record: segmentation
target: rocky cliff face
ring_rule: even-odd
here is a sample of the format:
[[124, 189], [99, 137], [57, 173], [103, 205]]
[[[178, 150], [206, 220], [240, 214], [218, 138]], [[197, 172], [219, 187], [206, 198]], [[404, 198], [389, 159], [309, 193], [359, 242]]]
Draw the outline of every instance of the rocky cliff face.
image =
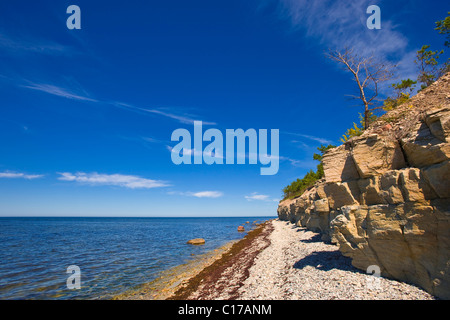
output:
[[323, 159], [325, 178], [298, 198], [281, 202], [278, 209], [279, 218], [321, 233], [323, 240], [338, 244], [341, 252], [351, 258], [355, 267], [365, 270], [371, 265], [378, 265], [384, 276], [416, 284], [439, 298], [450, 299], [450, 90], [450, 73], [414, 97], [405, 104], [386, 114], [370, 127], [362, 136], [353, 138], [345, 144], [326, 153]]

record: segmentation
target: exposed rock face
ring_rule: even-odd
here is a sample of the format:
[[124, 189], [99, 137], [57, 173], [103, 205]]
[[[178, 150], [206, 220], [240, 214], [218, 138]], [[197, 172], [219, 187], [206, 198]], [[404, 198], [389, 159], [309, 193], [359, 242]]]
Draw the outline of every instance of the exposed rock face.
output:
[[353, 265], [365, 271], [369, 265], [378, 265], [384, 276], [412, 283], [418, 285], [437, 297], [450, 299], [450, 92], [450, 73], [414, 97], [408, 102], [383, 116], [361, 136], [352, 139], [345, 144], [326, 153], [323, 158], [325, 178], [298, 198], [281, 202], [278, 209], [279, 218], [322, 233], [322, 239], [338, 244], [342, 253], [352, 258]]

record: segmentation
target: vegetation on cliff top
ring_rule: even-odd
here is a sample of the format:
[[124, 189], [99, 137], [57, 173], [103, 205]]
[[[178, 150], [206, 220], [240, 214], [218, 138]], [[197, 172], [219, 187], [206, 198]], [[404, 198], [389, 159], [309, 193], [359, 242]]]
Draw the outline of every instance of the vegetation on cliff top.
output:
[[[396, 66], [387, 64], [373, 59], [373, 57], [365, 58], [359, 57], [350, 50], [346, 49], [343, 54], [335, 53], [331, 54], [331, 58], [336, 61], [345, 65], [347, 70], [351, 72], [357, 85], [360, 96], [351, 96], [360, 99], [364, 106], [364, 113], [360, 115], [360, 124], [353, 123], [353, 127], [349, 128], [340, 141], [344, 143], [353, 137], [361, 135], [365, 129], [381, 115], [388, 111], [392, 110], [408, 101], [416, 90], [416, 84], [421, 83], [420, 91], [426, 88], [446, 73], [450, 71], [450, 57], [446, 61], [440, 64], [439, 60], [444, 53], [444, 50], [437, 51], [430, 50], [431, 45], [424, 45], [421, 49], [417, 51], [415, 60], [418, 70], [418, 75], [416, 81], [409, 79], [404, 79], [399, 82], [389, 85], [393, 90], [393, 95], [388, 97], [382, 101], [381, 105], [377, 105], [379, 89], [380, 84], [392, 78]], [[435, 30], [446, 36], [445, 46], [450, 48], [450, 11], [445, 19], [435, 22], [436, 26]], [[340, 59], [335, 58], [336, 54]]]
[[323, 168], [322, 159], [325, 152], [332, 148], [337, 147], [331, 144], [327, 146], [322, 145], [316, 149], [320, 150], [320, 154], [315, 153], [312, 158], [320, 162], [317, 166], [317, 171], [310, 170], [302, 179], [298, 179], [294, 181], [289, 185], [283, 189], [283, 200], [288, 199], [292, 199], [299, 196], [306, 190], [314, 185], [316, 181], [320, 180], [324, 176], [324, 172]]

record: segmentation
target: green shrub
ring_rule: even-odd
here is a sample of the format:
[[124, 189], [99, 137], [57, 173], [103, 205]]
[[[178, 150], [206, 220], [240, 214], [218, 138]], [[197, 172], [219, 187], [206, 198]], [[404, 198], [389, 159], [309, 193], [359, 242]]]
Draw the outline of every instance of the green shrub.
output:
[[392, 87], [395, 91], [396, 97], [389, 97], [384, 101], [383, 108], [384, 111], [389, 111], [394, 109], [400, 105], [408, 101], [412, 92], [414, 91], [417, 82], [410, 79], [406, 79], [401, 81], [401, 82], [396, 84], [392, 84]]
[[341, 142], [344, 143], [348, 141], [349, 139], [353, 137], [362, 135], [362, 134], [364, 131], [364, 129], [360, 127], [355, 123], [353, 123], [353, 128], [349, 128], [344, 135], [340, 139]]
[[298, 179], [294, 181], [289, 185], [283, 189], [283, 200], [288, 199], [292, 199], [297, 197], [301, 195], [306, 190], [314, 185], [316, 181], [320, 180], [324, 176], [324, 172], [322, 163], [322, 159], [325, 152], [330, 149], [335, 147], [334, 145], [330, 145], [326, 146], [322, 145], [316, 149], [320, 150], [320, 154], [314, 154], [313, 157], [314, 160], [321, 161], [317, 167], [317, 171], [310, 170], [302, 179]]

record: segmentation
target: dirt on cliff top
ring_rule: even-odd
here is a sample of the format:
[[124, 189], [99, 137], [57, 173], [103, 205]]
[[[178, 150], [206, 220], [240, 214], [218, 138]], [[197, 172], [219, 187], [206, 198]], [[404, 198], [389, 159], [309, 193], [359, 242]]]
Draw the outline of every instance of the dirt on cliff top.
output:
[[414, 127], [419, 121], [423, 120], [427, 112], [428, 112], [434, 109], [450, 108], [450, 71], [428, 87], [422, 90], [403, 104], [387, 112], [372, 123], [369, 127], [363, 134], [363, 136], [374, 134], [381, 134], [385, 133], [388, 135], [392, 134], [393, 138], [398, 139], [405, 137]]

